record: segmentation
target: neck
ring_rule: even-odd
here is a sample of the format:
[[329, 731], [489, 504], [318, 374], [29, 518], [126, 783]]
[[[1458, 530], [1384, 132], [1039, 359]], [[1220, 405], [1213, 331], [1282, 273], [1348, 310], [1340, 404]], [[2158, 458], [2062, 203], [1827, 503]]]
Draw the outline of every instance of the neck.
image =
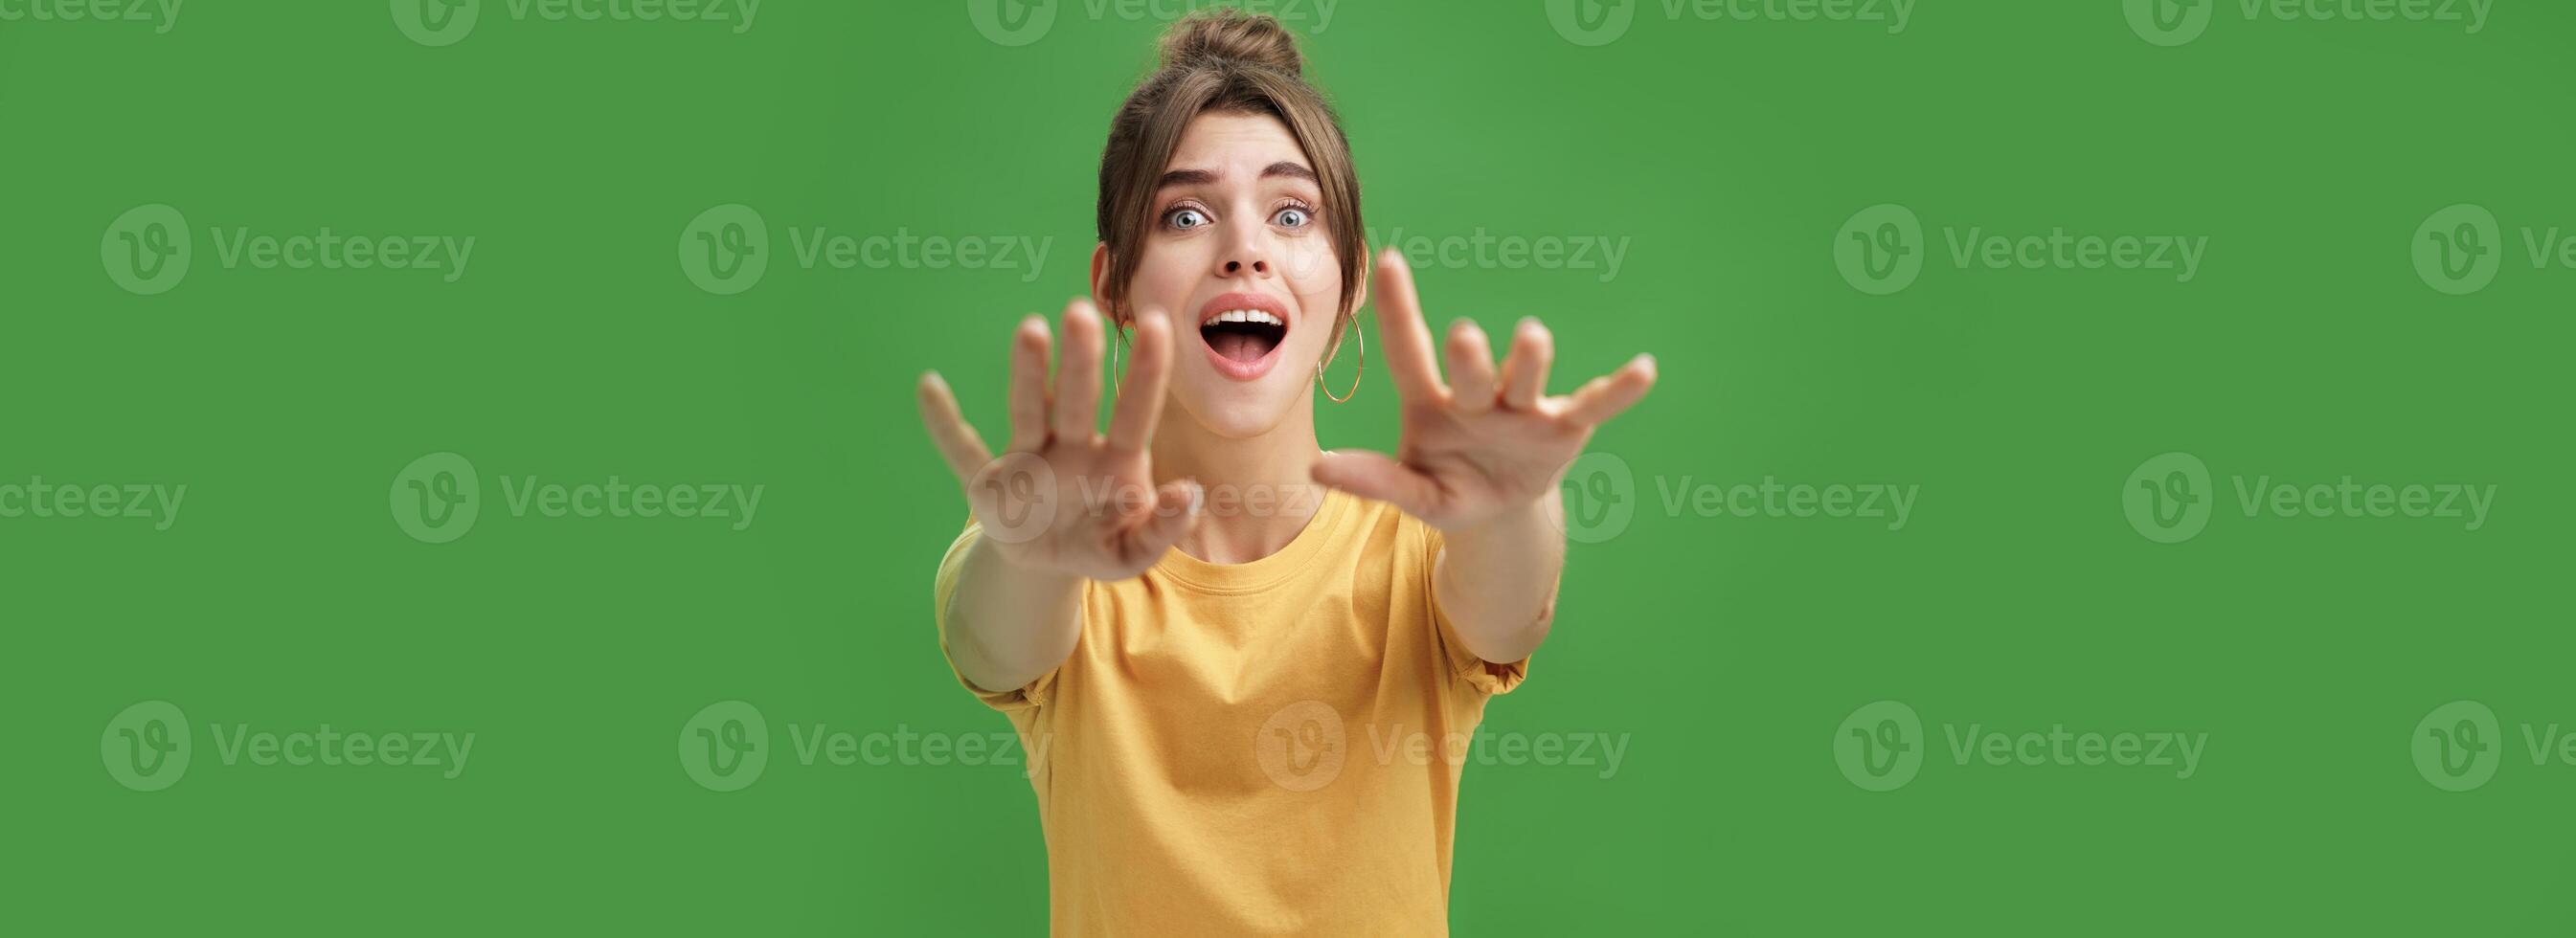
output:
[[1227, 438], [1211, 433], [1180, 408], [1170, 404], [1150, 447], [1157, 482], [1180, 478], [1194, 478], [1205, 492], [1204, 514], [1194, 530], [1177, 541], [1175, 548], [1209, 563], [1246, 563], [1271, 555], [1293, 541], [1320, 507], [1323, 489], [1311, 480], [1311, 468], [1320, 451], [1316, 438], [1310, 389], [1276, 427], [1251, 438]]

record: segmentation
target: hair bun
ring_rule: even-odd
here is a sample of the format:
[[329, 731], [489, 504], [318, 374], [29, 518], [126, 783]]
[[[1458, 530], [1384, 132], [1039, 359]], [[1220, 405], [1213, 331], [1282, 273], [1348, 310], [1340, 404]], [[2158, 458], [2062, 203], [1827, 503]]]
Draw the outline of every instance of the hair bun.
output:
[[1293, 76], [1300, 76], [1303, 64], [1293, 36], [1275, 17], [1265, 14], [1249, 14], [1233, 7], [1198, 10], [1171, 24], [1161, 42], [1161, 60], [1164, 68], [1231, 63], [1249, 64], [1268, 68]]

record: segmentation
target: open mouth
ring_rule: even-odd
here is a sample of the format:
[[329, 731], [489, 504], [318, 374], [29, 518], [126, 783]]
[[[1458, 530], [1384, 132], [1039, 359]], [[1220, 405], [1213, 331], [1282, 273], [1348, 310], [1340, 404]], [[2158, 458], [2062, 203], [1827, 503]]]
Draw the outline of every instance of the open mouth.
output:
[[1266, 372], [1272, 355], [1283, 343], [1288, 326], [1284, 308], [1278, 301], [1258, 294], [1230, 293], [1213, 299], [1202, 310], [1198, 333], [1220, 370], [1232, 377], [1248, 380]]
[[1220, 314], [1220, 318], [1202, 324], [1200, 331], [1203, 340], [1219, 355], [1233, 361], [1244, 363], [1256, 362], [1278, 346], [1285, 337], [1285, 324], [1274, 314], [1258, 310], [1229, 310]]

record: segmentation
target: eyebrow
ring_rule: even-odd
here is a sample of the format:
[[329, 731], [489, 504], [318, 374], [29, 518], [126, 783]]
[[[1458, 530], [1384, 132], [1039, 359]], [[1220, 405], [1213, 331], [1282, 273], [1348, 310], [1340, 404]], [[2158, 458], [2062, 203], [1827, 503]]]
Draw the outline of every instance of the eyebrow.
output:
[[[1183, 169], [1166, 171], [1157, 182], [1157, 189], [1180, 185], [1204, 185], [1213, 183], [1219, 178], [1215, 172], [1207, 170]], [[1260, 174], [1260, 178], [1285, 177], [1320, 184], [1317, 175], [1305, 165], [1292, 161], [1278, 161], [1266, 167]]]

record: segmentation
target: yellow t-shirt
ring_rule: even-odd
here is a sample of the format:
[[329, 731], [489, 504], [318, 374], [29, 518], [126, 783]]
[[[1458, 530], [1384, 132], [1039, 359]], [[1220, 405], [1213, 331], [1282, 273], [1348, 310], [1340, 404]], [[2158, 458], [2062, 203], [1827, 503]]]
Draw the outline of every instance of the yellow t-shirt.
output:
[[[1011, 719], [1027, 752], [1048, 854], [1052, 929], [1056, 935], [1445, 935], [1454, 821], [1463, 761], [1487, 699], [1519, 685], [1528, 664], [1490, 665], [1458, 645], [1433, 600], [1431, 570], [1442, 544], [1437, 531], [1384, 503], [1329, 491], [1304, 530], [1280, 552], [1247, 564], [1210, 565], [1175, 550], [1134, 580], [1085, 584], [1080, 638], [1066, 662], [1023, 687], [996, 693], [961, 684]], [[935, 584], [935, 607], [943, 620], [963, 552], [981, 533], [971, 524], [950, 549]]]

